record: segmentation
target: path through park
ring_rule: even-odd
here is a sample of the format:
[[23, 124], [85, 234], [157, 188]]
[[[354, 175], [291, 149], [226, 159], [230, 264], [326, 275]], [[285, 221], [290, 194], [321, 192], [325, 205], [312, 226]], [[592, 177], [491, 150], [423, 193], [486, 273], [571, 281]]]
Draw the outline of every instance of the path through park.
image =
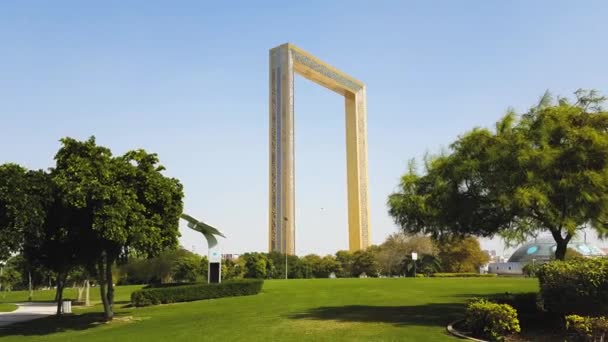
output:
[[4, 327], [11, 324], [16, 323], [23, 322], [52, 315], [56, 313], [56, 303], [15, 303], [18, 305], [18, 309], [12, 312], [0, 313], [0, 328]]

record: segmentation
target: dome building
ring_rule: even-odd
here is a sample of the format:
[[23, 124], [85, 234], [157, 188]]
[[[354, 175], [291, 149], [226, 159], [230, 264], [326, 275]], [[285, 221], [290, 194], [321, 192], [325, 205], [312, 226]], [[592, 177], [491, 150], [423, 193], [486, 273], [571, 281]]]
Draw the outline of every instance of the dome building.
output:
[[[488, 272], [492, 273], [510, 275], [519, 275], [523, 274], [523, 266], [529, 263], [544, 263], [554, 259], [556, 244], [552, 238], [540, 238], [521, 245], [511, 256], [506, 263], [491, 263], [488, 267]], [[568, 248], [572, 249], [586, 257], [599, 257], [607, 255], [601, 249], [594, 245], [581, 241], [572, 241], [568, 244]]]

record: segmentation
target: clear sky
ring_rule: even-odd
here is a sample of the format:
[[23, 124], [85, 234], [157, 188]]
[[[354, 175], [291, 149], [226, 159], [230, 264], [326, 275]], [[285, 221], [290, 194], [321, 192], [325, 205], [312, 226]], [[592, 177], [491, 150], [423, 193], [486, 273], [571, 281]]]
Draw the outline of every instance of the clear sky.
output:
[[[474, 126], [489, 127], [511, 106], [521, 111], [533, 104], [546, 89], [569, 97], [576, 88], [595, 88], [608, 95], [608, 2], [604, 1], [230, 1], [6, 1], [0, 3], [0, 163], [15, 162], [31, 168], [49, 168], [62, 136], [85, 139], [92, 135], [117, 154], [139, 147], [158, 153], [169, 174], [180, 179], [186, 188], [185, 211], [219, 228], [228, 236], [223, 245], [224, 252], [267, 251], [268, 161], [268, 49], [290, 41], [367, 84], [370, 195], [373, 242], [379, 243], [396, 228], [386, 211], [386, 197], [393, 191], [410, 158], [437, 151]], [[344, 104], [341, 97], [302, 78], [296, 78], [296, 154], [297, 252], [324, 254], [348, 247], [347, 233]], [[183, 226], [182, 245], [199, 253], [207, 252], [200, 237]], [[500, 250], [500, 241], [484, 241], [483, 246]]]

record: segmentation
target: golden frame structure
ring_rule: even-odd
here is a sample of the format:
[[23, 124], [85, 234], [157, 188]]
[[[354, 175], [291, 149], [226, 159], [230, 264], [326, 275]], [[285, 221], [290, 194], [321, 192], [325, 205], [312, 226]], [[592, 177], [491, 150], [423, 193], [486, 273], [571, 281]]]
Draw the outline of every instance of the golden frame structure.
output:
[[269, 250], [289, 254], [295, 254], [295, 194], [294, 173], [295, 169], [294, 144], [294, 72], [345, 97], [348, 219], [349, 249], [353, 251], [367, 248], [370, 243], [370, 230], [368, 196], [366, 109], [366, 91], [363, 83], [334, 68], [292, 44], [286, 43], [270, 50], [269, 97], [270, 127], [269, 138], [270, 142], [269, 235]]

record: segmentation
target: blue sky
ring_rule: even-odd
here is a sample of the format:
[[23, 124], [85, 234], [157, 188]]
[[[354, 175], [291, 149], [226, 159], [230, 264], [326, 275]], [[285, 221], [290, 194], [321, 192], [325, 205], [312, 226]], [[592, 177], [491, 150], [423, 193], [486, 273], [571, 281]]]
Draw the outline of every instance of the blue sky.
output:
[[[521, 111], [534, 104], [546, 89], [569, 97], [576, 88], [595, 88], [608, 95], [608, 44], [608, 2], [599, 1], [348, 1], [265, 2], [143, 1], [2, 1], [0, 10], [0, 163], [12, 161], [31, 168], [49, 168], [61, 137], [83, 138], [93, 135], [117, 154], [139, 147], [158, 153], [169, 174], [185, 184], [187, 212], [220, 228], [228, 237], [222, 246], [225, 253], [267, 249], [268, 161], [268, 49], [289, 41], [366, 83], [368, 99], [369, 162], [372, 238], [378, 244], [396, 228], [386, 212], [386, 197], [393, 191], [410, 158], [437, 151], [474, 126], [491, 126], [509, 106]], [[342, 97], [301, 78], [296, 79], [296, 150], [297, 252], [324, 254], [347, 248], [345, 138]], [[183, 228], [182, 245], [201, 253], [205, 252], [201, 237]], [[501, 250], [499, 241], [484, 241], [484, 246]]]

